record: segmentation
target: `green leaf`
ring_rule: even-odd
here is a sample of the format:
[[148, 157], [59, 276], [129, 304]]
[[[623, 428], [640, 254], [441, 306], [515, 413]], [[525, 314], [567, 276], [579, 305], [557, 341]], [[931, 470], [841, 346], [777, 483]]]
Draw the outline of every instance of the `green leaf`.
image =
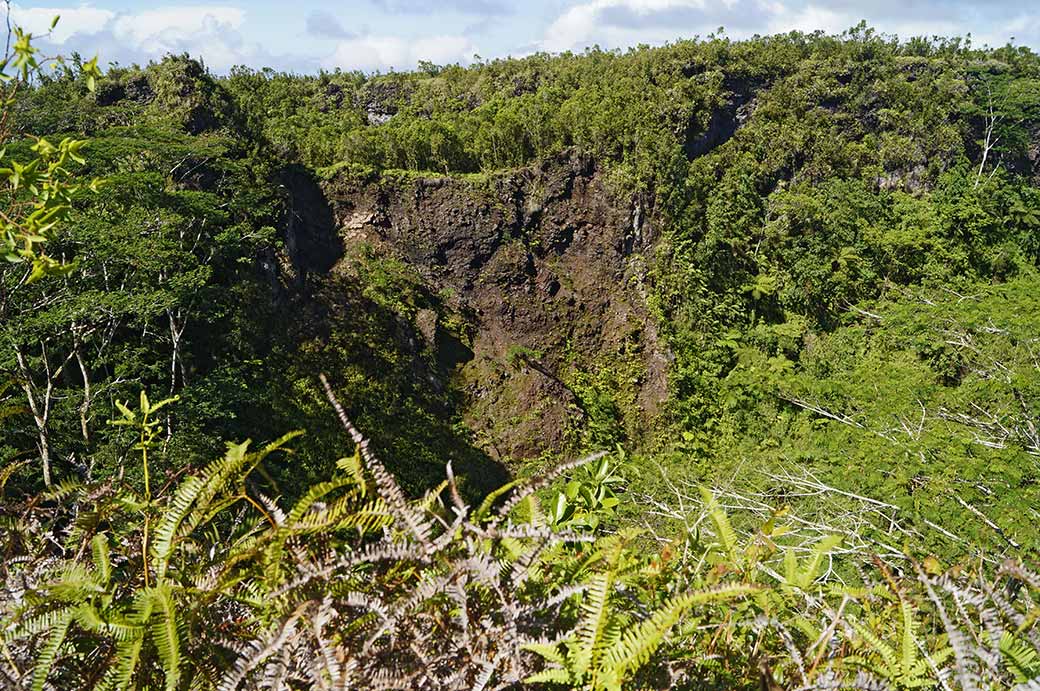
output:
[[100, 582], [104, 585], [108, 584], [111, 574], [111, 567], [109, 553], [109, 544], [107, 535], [104, 532], [96, 534], [92, 540], [92, 552], [94, 564]]
[[735, 558], [738, 538], [729, 521], [726, 513], [718, 504], [710, 489], [700, 485], [699, 490], [711, 520], [715, 527], [717, 536], [726, 555], [731, 558]]
[[59, 650], [64, 641], [70, 623], [73, 617], [73, 609], [67, 609], [62, 611], [54, 625], [50, 630], [46, 642], [36, 655], [31, 687], [32, 691], [42, 691], [55, 661]]
[[161, 584], [152, 589], [151, 593], [154, 606], [158, 613], [156, 617], [151, 617], [151, 635], [159, 657], [165, 677], [165, 685], [166, 691], [177, 691], [181, 675], [180, 642], [180, 635], [174, 602], [169, 586], [165, 584]]

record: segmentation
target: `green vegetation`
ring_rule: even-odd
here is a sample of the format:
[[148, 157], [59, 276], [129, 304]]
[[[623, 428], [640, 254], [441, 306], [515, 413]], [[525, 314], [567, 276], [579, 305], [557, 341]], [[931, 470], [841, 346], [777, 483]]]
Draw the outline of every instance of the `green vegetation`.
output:
[[[1025, 48], [976, 49], [960, 39], [892, 40], [861, 25], [837, 37], [799, 33], [734, 42], [718, 37], [650, 49], [522, 58], [375, 76], [337, 72], [308, 77], [242, 69], [217, 78], [187, 56], [101, 73], [95, 60], [44, 60], [17, 29], [2, 67], [0, 283], [0, 686], [26, 689], [581, 688], [1023, 688], [1040, 683], [1040, 577], [1033, 563], [1040, 545], [1040, 57]], [[405, 203], [458, 178], [490, 218], [511, 170], [578, 156], [592, 162], [618, 204], [630, 204], [655, 233], [640, 257], [639, 289], [666, 354], [667, 393], [648, 429], [640, 425], [643, 344], [626, 334], [606, 353], [508, 343], [474, 390], [458, 379], [474, 343], [474, 307], [427, 280], [448, 258], [421, 264], [390, 252], [355, 214], [361, 194], [394, 194]], [[578, 412], [561, 438], [579, 462], [494, 456], [470, 426], [473, 402], [511, 375], [542, 378]], [[539, 241], [507, 228], [498, 237], [509, 257], [492, 277], [516, 292]], [[512, 201], [529, 216], [565, 188]], [[421, 245], [422, 222], [400, 230]]]

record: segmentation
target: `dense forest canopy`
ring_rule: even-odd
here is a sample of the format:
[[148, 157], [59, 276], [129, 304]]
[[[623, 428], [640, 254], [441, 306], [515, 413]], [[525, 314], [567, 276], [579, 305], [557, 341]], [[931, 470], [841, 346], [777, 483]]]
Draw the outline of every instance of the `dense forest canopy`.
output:
[[[0, 485], [8, 593], [0, 598], [1, 681], [15, 688], [256, 688], [261, 675], [293, 688], [351, 688], [352, 678], [405, 688], [519, 688], [520, 679], [579, 688], [964, 686], [981, 675], [994, 687], [1038, 678], [1035, 604], [1005, 594], [1040, 589], [1040, 580], [1017, 562], [1037, 558], [1040, 528], [1040, 56], [1026, 47], [978, 48], [958, 38], [895, 39], [861, 25], [839, 35], [794, 33], [734, 41], [717, 36], [652, 48], [534, 56], [372, 75], [337, 71], [308, 76], [242, 68], [216, 76], [188, 55], [102, 72], [77, 57], [38, 70], [27, 40], [4, 93], [5, 258], [0, 271]], [[610, 453], [575, 471], [563, 460], [602, 450]], [[467, 628], [479, 620], [491, 638], [476, 641]], [[221, 620], [220, 636], [194, 635]]]

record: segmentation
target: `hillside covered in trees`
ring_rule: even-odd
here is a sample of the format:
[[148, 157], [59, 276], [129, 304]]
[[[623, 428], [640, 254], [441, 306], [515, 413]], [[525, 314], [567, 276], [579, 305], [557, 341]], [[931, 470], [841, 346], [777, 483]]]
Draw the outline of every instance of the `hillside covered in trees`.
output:
[[737, 41], [715, 36], [656, 48], [545, 55], [377, 75], [337, 72], [307, 76], [241, 68], [216, 76], [188, 55], [104, 71], [76, 56], [46, 64], [21, 32], [5, 65], [0, 284], [0, 686], [46, 689], [459, 688], [999, 688], [1040, 683], [1040, 575], [1040, 56], [1025, 47], [977, 48], [960, 38], [895, 40], [861, 25], [839, 36], [796, 33]]

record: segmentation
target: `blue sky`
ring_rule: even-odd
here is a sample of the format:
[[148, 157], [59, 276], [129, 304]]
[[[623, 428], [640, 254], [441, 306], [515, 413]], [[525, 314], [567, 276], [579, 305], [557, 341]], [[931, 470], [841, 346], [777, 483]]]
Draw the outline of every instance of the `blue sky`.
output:
[[412, 69], [421, 59], [439, 63], [470, 63], [476, 54], [486, 58], [524, 55], [537, 51], [579, 50], [594, 44], [609, 48], [666, 42], [711, 33], [721, 26], [731, 38], [799, 29], [837, 33], [865, 19], [880, 31], [901, 36], [972, 34], [974, 44], [1002, 45], [1014, 37], [1014, 42], [1040, 48], [1040, 0], [873, 0], [866, 2], [851, 0], [530, 0], [521, 3], [504, 0], [296, 0], [132, 2], [128, 0], [45, 1], [38, 4], [23, 1], [11, 4], [14, 20], [31, 31], [44, 31], [56, 13], [63, 19], [45, 42], [50, 51], [101, 56], [102, 62], [142, 63], [170, 52], [187, 52], [203, 58], [213, 71], [224, 72], [235, 63], [302, 72], [339, 68], [369, 70]]

